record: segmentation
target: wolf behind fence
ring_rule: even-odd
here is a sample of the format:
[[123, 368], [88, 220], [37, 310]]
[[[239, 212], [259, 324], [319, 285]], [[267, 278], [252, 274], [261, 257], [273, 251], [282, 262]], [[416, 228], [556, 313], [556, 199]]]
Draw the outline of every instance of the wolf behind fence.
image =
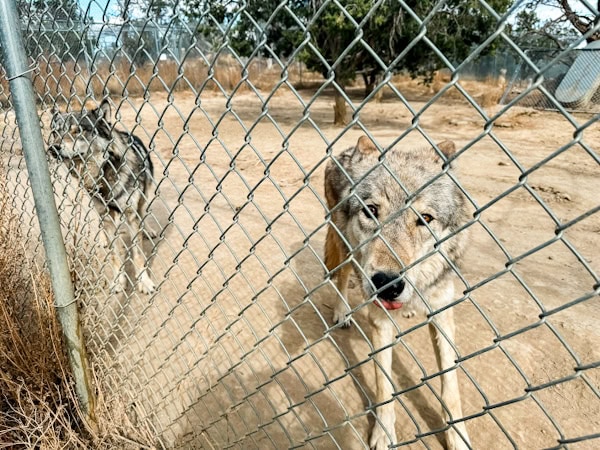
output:
[[[370, 441], [371, 449], [383, 450], [397, 443], [395, 427], [395, 402], [390, 400], [396, 389], [391, 381], [392, 367], [392, 346], [397, 326], [389, 313], [404, 308], [434, 315], [429, 327], [438, 363], [442, 372], [442, 403], [447, 422], [463, 418], [457, 376], [453, 369], [456, 355], [453, 348], [455, 327], [452, 308], [444, 310], [455, 298], [452, 275], [466, 247], [466, 231], [455, 235], [467, 221], [465, 198], [447, 174], [439, 177], [444, 161], [435, 149], [394, 149], [382, 154], [367, 136], [362, 136], [354, 148], [350, 148], [328, 163], [325, 174], [325, 194], [332, 218], [325, 245], [325, 263], [329, 271], [335, 275], [337, 287], [341, 297], [334, 311], [334, 321], [344, 325], [349, 322], [350, 308], [347, 301], [349, 274], [354, 269], [358, 274], [366, 300], [375, 297], [368, 312], [374, 327], [372, 341], [375, 351], [376, 368], [375, 382], [377, 417]], [[449, 424], [446, 439], [448, 448], [460, 450], [471, 448], [464, 422]], [[455, 151], [455, 143], [445, 140], [437, 146], [445, 158], [451, 158]]]
[[[109, 228], [107, 238], [109, 243], [116, 243], [118, 250], [111, 252], [115, 292], [121, 292], [128, 284], [125, 262], [127, 251], [125, 246], [130, 240], [132, 247], [133, 261], [135, 268], [135, 281], [140, 292], [148, 294], [154, 292], [155, 286], [148, 272], [147, 262], [142, 252], [140, 240], [144, 237], [143, 220], [147, 215], [145, 207], [150, 191], [153, 175], [153, 166], [147, 148], [137, 136], [116, 130], [111, 121], [111, 108], [108, 100], [103, 100], [98, 108], [73, 112], [61, 113], [54, 111], [52, 118], [49, 145], [49, 153], [67, 166], [72, 174], [80, 180], [81, 184], [110, 216], [103, 221], [105, 226]], [[125, 218], [125, 234], [129, 235], [126, 242], [119, 235], [123, 224]]]
[[[129, 448], [317, 449], [422, 448], [558, 449], [587, 450], [598, 448], [600, 425], [599, 265], [600, 119], [593, 99], [584, 112], [567, 110], [554, 94], [584, 35], [541, 57], [529, 52], [514, 25], [528, 3], [503, 1], [409, 2], [327, 0], [312, 2], [206, 2], [199, 10], [187, 2], [93, 2], [84, 14], [79, 1], [20, 2], [31, 65], [8, 78], [32, 76], [44, 135], [50, 135], [54, 192], [69, 258], [65, 273], [72, 277], [86, 341], [101, 403], [109, 406], [108, 425]], [[5, 79], [0, 78], [0, 149], [13, 214], [22, 232], [24, 253], [41, 256], [39, 234], [11, 98]], [[473, 77], [486, 56], [494, 59], [482, 77]], [[384, 201], [365, 197], [384, 182]], [[91, 98], [108, 100], [96, 109], [80, 109]], [[362, 85], [359, 74], [375, 71]], [[100, 237], [106, 230], [111, 254]], [[591, 20], [588, 38], [600, 25]], [[472, 32], [457, 35], [455, 25]]]

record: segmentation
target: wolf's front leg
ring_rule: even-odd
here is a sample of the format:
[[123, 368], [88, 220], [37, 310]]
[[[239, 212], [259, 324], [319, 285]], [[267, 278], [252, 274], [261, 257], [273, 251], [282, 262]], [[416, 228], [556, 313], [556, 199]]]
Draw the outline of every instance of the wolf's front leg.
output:
[[151, 294], [155, 291], [156, 287], [149, 274], [147, 268], [145, 268], [137, 274], [138, 282], [138, 289], [141, 293], [146, 294]]
[[138, 291], [144, 294], [152, 294], [155, 290], [155, 285], [150, 276], [148, 272], [147, 262], [137, 242], [133, 242], [133, 258], [137, 283], [137, 287]]
[[[395, 403], [392, 398], [393, 392], [393, 386], [391, 381], [392, 367], [392, 345], [394, 337], [394, 328], [386, 314], [378, 310], [371, 310], [370, 313], [374, 327], [373, 332], [372, 344], [375, 352], [375, 360], [376, 402], [379, 406], [376, 409], [376, 421], [371, 434], [370, 441], [370, 448], [376, 450], [382, 450], [387, 449], [389, 445], [396, 442], [395, 424], [396, 418], [394, 409]], [[371, 304], [370, 308], [377, 308]]]
[[[444, 411], [444, 415], [446, 422], [458, 419], [463, 416], [457, 374], [456, 370], [447, 371], [455, 365], [456, 354], [454, 349], [450, 342], [454, 342], [455, 330], [455, 326], [452, 309], [447, 309], [436, 316], [435, 323], [429, 323], [429, 330], [436, 353], [437, 360], [440, 370], [445, 372], [441, 375], [442, 386], [442, 390], [441, 394], [442, 400], [445, 405]], [[470, 442], [464, 422], [460, 422], [451, 426], [446, 433], [446, 442], [448, 450], [467, 450], [471, 448]]]
[[115, 209], [109, 209], [107, 215], [103, 217], [102, 225], [105, 241], [105, 246], [109, 252], [109, 256], [112, 268], [111, 280], [111, 284], [110, 288], [112, 293], [120, 293], [126, 290], [128, 283], [128, 277], [126, 273], [126, 269], [125, 262], [127, 258], [127, 251], [125, 239], [127, 237], [126, 230], [122, 229], [121, 216]]
[[[123, 251], [116, 251], [113, 248], [111, 255], [111, 263], [113, 271], [113, 278], [112, 282], [111, 291], [115, 293], [121, 293], [126, 289], [127, 285], [127, 277], [124, 266], [123, 261], [119, 255], [124, 255]], [[118, 245], [118, 250], [124, 250], [124, 246]]]
[[340, 268], [336, 275], [335, 282], [337, 288], [341, 296], [338, 300], [334, 309], [333, 321], [337, 324], [342, 324], [342, 327], [346, 328], [350, 326], [349, 316], [350, 310], [348, 303], [347, 289], [349, 277], [353, 268], [348, 263]]
[[137, 287], [138, 291], [144, 294], [152, 294], [155, 290], [155, 285], [148, 272], [148, 261], [143, 252], [142, 247], [141, 219], [133, 209], [129, 209], [125, 212], [131, 234], [132, 255], [135, 272]]
[[127, 251], [123, 238], [123, 233], [121, 232], [115, 227], [111, 229], [109, 224], [108, 230], [105, 227], [105, 232], [107, 243], [107, 247], [109, 247], [110, 256], [110, 260], [112, 268], [112, 279], [110, 288], [112, 293], [120, 293], [126, 290], [128, 282], [128, 278], [126, 272], [125, 263]]

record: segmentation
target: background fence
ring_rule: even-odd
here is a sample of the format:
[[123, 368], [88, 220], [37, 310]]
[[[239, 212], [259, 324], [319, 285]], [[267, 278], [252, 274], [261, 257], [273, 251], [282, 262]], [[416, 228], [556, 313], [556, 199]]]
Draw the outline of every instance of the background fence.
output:
[[[457, 285], [456, 305], [458, 368], [466, 423], [474, 448], [596, 448], [600, 443], [599, 258], [600, 131], [594, 97], [577, 113], [565, 107], [553, 96], [558, 83], [574, 59], [580, 40], [543, 57], [518, 45], [507, 29], [519, 9], [493, 10], [494, 3], [478, 3], [471, 12], [489, 19], [489, 28], [472, 43], [465, 58], [454, 58], [433, 42], [427, 26], [439, 17], [441, 5], [425, 10], [399, 2], [403, 20], [418, 23], [404, 50], [388, 60], [373, 48], [366, 24], [387, 2], [376, 2], [359, 20], [357, 10], [343, 2], [321, 2], [318, 15], [298, 17], [293, 3], [283, 1], [258, 18], [251, 5], [231, 3], [220, 9], [200, 2], [196, 20], [189, 19], [189, 7], [176, 2], [156, 16], [154, 2], [123, 5], [129, 15], [109, 14], [115, 3], [20, 3], [20, 8], [44, 137], [49, 137], [52, 107], [75, 111], [109, 97], [117, 128], [135, 133], [148, 146], [155, 173], [140, 240], [157, 290], [149, 296], [136, 291], [131, 267], [122, 263], [131, 285], [122, 293], [114, 293], [110, 255], [120, 237], [105, 239], [101, 224], [106, 220], [78, 179], [53, 159], [50, 166], [84, 332], [99, 393], [112, 411], [110, 426], [120, 428], [127, 441], [169, 448], [366, 448], [373, 420], [374, 370], [370, 328], [357, 279], [351, 291], [354, 327], [345, 331], [331, 322], [337, 296], [322, 262], [327, 212], [323, 195], [323, 171], [332, 154], [352, 145], [366, 132], [383, 148], [451, 139], [458, 145], [457, 170], [471, 210], [471, 241]], [[436, 449], [443, 445], [439, 374], [423, 317], [398, 318], [393, 374], [399, 446]], [[0, 148], [12, 205], [30, 254], [41, 254], [41, 243], [8, 86], [4, 81], [0, 90], [2, 113]], [[350, 29], [351, 45], [333, 58], [316, 43], [317, 17], [325, 17], [326, 8]], [[365, 96], [363, 85], [343, 78], [344, 59], [356, 45], [375, 60], [380, 70], [372, 94]], [[411, 77], [404, 66], [416, 44], [427, 46], [444, 67], [429, 79]], [[302, 31], [283, 59], [266, 35], [280, 16]], [[478, 77], [476, 67], [490, 64], [484, 51], [497, 42], [510, 49], [510, 60]], [[340, 97], [349, 110], [345, 126], [333, 126], [333, 106]], [[324, 77], [318, 73], [305, 53], [320, 56]], [[236, 26], [249, 22], [255, 30], [242, 36]]]

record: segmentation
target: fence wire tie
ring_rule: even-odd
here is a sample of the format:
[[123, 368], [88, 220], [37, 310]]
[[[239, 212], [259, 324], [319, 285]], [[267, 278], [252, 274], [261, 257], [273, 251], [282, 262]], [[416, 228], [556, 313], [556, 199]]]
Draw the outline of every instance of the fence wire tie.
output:
[[29, 69], [23, 72], [13, 76], [9, 77], [7, 77], [7, 81], [10, 82], [16, 79], [24, 76], [34, 71], [37, 67], [37, 63], [32, 63], [31, 65], [30, 63]]
[[61, 309], [66, 308], [76, 303], [78, 299], [74, 298], [73, 300], [68, 303], [64, 304], [60, 304], [60, 305], [55, 302], [53, 303], [53, 307], [56, 309]]

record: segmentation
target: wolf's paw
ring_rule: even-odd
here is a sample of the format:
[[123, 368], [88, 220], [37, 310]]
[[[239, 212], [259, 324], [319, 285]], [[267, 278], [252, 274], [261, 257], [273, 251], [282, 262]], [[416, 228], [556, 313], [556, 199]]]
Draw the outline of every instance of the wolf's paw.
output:
[[145, 230], [145, 237], [151, 241], [157, 239], [160, 235], [161, 230], [160, 232], [155, 226], [150, 226], [146, 225]]
[[451, 428], [446, 432], [446, 441], [448, 450], [469, 450], [472, 448], [465, 428], [464, 429], [464, 425], [461, 430], [461, 435], [455, 430]]
[[333, 318], [334, 324], [340, 324], [344, 328], [348, 328], [351, 324], [349, 316], [350, 310], [342, 301], [339, 301], [334, 310]]
[[111, 290], [114, 293], [120, 293], [124, 291], [127, 285], [127, 277], [125, 273], [121, 272], [116, 278], [113, 282]]
[[394, 424], [395, 420], [395, 416], [383, 415], [374, 425], [369, 443], [370, 449], [375, 450], [387, 450], [390, 445], [396, 443], [396, 437]]
[[138, 277], [138, 282], [137, 287], [139, 292], [146, 295], [151, 294], [156, 290], [154, 283], [145, 269]]

